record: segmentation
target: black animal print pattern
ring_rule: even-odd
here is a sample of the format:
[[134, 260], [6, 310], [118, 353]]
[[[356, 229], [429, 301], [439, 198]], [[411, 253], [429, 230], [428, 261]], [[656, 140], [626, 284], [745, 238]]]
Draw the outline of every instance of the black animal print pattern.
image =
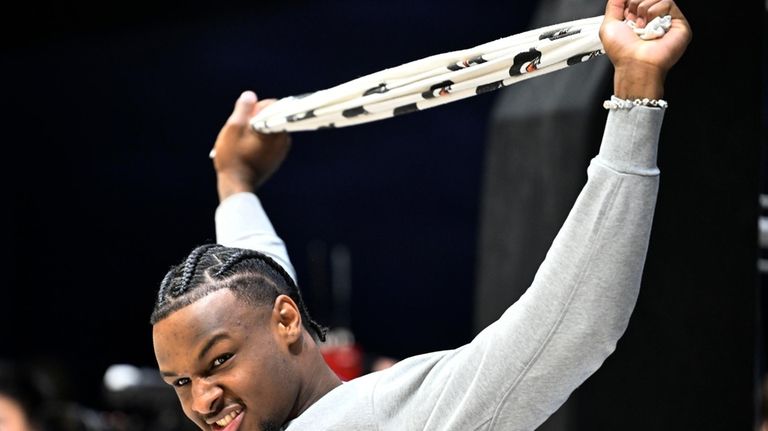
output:
[[603, 17], [597, 16], [528, 31], [489, 42], [469, 49], [439, 54], [380, 71], [324, 90], [281, 99], [262, 110], [251, 122], [253, 129], [265, 133], [285, 131], [290, 132], [342, 127], [385, 119], [430, 108], [480, 94], [485, 94], [527, 79], [586, 62], [604, 53], [598, 33]]

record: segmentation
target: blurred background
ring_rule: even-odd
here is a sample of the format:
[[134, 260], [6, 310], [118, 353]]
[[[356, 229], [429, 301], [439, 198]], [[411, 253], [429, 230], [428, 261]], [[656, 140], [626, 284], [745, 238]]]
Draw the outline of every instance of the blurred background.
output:
[[[0, 392], [21, 399], [56, 429], [184, 429], [172, 390], [156, 385], [149, 318], [157, 287], [165, 272], [195, 246], [214, 240], [215, 179], [208, 153], [237, 96], [247, 88], [268, 99], [309, 92], [436, 53], [465, 48], [542, 25], [602, 14], [603, 1], [341, 1], [281, 1], [192, 4], [16, 5], [7, 10], [2, 35], [4, 180], [12, 204], [2, 213], [11, 238], [2, 257], [11, 274], [2, 281], [0, 324], [0, 370], [10, 379], [0, 381]], [[595, 153], [605, 115], [600, 103], [612, 93], [608, 58], [598, 60], [464, 101], [384, 121], [341, 129], [297, 133], [286, 164], [258, 194], [287, 246], [309, 305], [318, 320], [350, 332], [337, 332], [362, 355], [358, 372], [368, 372], [377, 359], [396, 359], [464, 344], [525, 288], [585, 178], [586, 163]], [[542, 429], [560, 430], [651, 429], [750, 430], [760, 422], [761, 382], [765, 375], [768, 218], [758, 230], [760, 216], [768, 217], [766, 47], [766, 2], [751, 0], [725, 8], [684, 0], [678, 2], [694, 28], [694, 41], [667, 81], [667, 110], [659, 158], [663, 176], [641, 297], [619, 349]], [[405, 317], [414, 312], [430, 314], [416, 332]]]

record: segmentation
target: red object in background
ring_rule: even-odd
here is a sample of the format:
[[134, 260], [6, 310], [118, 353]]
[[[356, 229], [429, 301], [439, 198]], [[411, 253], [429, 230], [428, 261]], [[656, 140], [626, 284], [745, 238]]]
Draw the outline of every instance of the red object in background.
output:
[[342, 345], [321, 346], [321, 352], [326, 362], [332, 370], [336, 373], [338, 377], [344, 381], [348, 381], [360, 376], [363, 374], [363, 353], [359, 346], [355, 344], [340, 344]]

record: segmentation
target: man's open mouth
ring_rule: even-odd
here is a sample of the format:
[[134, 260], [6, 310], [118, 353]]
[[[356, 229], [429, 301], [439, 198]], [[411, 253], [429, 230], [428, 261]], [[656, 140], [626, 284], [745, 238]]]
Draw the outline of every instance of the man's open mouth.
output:
[[243, 410], [240, 408], [232, 411], [220, 419], [211, 424], [213, 429], [217, 431], [233, 431], [237, 429], [239, 425], [242, 420], [242, 414]]

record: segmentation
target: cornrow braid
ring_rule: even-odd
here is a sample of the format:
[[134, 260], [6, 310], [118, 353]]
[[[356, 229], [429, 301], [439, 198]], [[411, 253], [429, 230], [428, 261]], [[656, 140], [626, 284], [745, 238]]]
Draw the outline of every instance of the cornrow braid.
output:
[[160, 305], [165, 303], [167, 296], [167, 292], [173, 279], [174, 274], [174, 270], [169, 270], [164, 277], [161, 283], [159, 288], [155, 306], [156, 308]]
[[195, 248], [180, 265], [173, 267], [168, 271], [160, 285], [156, 302], [150, 321], [153, 325], [175, 311], [194, 302], [212, 292], [224, 288], [229, 288], [236, 294], [253, 304], [264, 304], [282, 294], [288, 295], [298, 306], [305, 326], [316, 339], [324, 342], [327, 329], [311, 318], [297, 285], [285, 268], [267, 255], [254, 250], [227, 247], [216, 244], [206, 244]]
[[[195, 248], [188, 256], [183, 264], [171, 268], [166, 274], [161, 283], [158, 293], [155, 308], [165, 303], [170, 299], [180, 296], [189, 289], [189, 285], [195, 272], [197, 265], [206, 252], [216, 247], [222, 247], [215, 244], [207, 244]], [[178, 279], [180, 270], [182, 270], [181, 279]]]
[[251, 253], [247, 253], [253, 250], [244, 250], [244, 249], [236, 252], [229, 257], [218, 270], [211, 275], [215, 278], [221, 277], [225, 273], [229, 271], [236, 265], [246, 259], [251, 257]]
[[217, 247], [215, 243], [196, 247], [188, 256], [184, 263], [182, 272], [181, 281], [172, 291], [173, 296], [178, 296], [189, 289], [190, 283], [195, 273], [200, 260], [208, 250]]

